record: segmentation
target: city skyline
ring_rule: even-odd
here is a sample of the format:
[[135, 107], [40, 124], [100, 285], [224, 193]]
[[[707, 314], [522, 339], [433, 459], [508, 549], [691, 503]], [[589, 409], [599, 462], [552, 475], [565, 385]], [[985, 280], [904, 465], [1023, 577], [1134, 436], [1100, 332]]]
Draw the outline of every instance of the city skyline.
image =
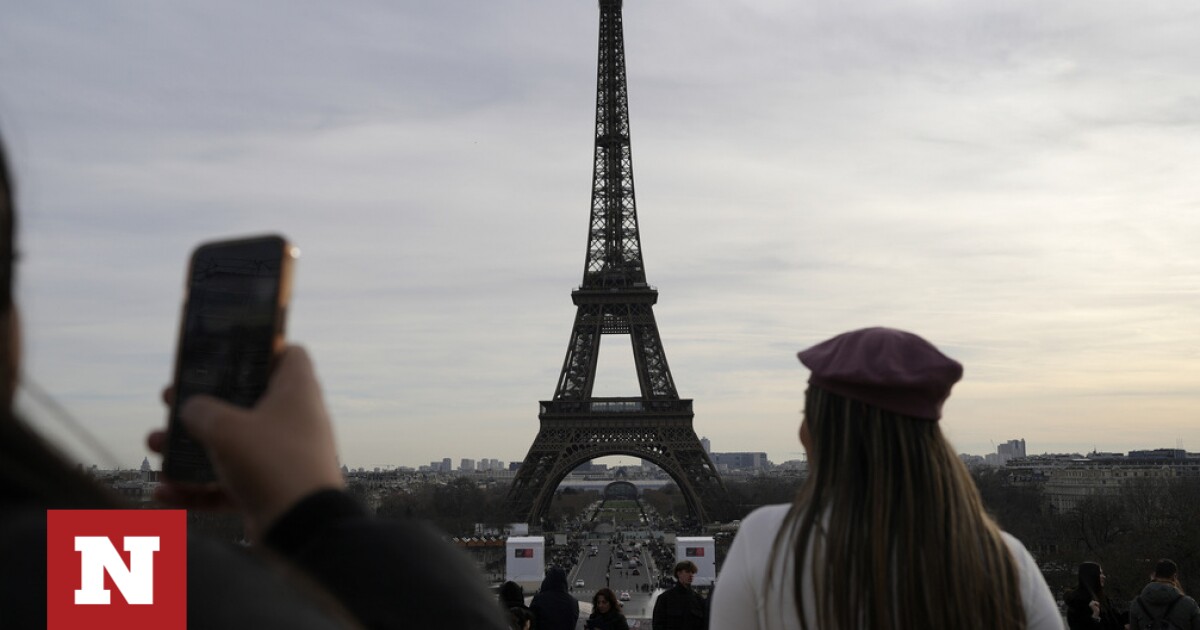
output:
[[[380, 471], [403, 470], [459, 473], [464, 471], [471, 472], [505, 471], [512, 473], [512, 466], [521, 464], [521, 459], [507, 460], [496, 458], [471, 458], [458, 455], [449, 455], [423, 462], [397, 462], [369, 465], [340, 461], [341, 466], [348, 471]], [[1141, 449], [1134, 448], [1114, 451], [1080, 450], [1057, 452], [1044, 451], [1026, 453], [1024, 439], [1013, 439], [996, 445], [994, 451], [981, 453], [957, 452], [962, 457], [975, 458], [989, 466], [1002, 467], [1010, 460], [1017, 457], [1025, 458], [1056, 457], [1073, 455], [1085, 459], [1097, 456], [1103, 457], [1146, 457], [1148, 452], [1187, 451], [1175, 445]], [[588, 464], [603, 464], [610, 471], [620, 467], [638, 467], [644, 464], [657, 465], [636, 457], [621, 455], [609, 455], [591, 460]], [[767, 454], [767, 464], [777, 466], [808, 459], [802, 452], [799, 457], [786, 460], [777, 460], [770, 457], [769, 452], [760, 449], [745, 451], [711, 451], [711, 456], [728, 455]], [[146, 469], [147, 461], [145, 456], [139, 466], [119, 465], [119, 469]], [[471, 465], [470, 469], [463, 467], [468, 461]], [[157, 466], [150, 464], [152, 470], [158, 470]], [[99, 468], [99, 464], [91, 464]]]
[[[1035, 452], [1027, 454], [1025, 440], [1017, 438], [998, 444], [992, 452], [982, 453], [958, 452], [963, 457], [976, 457], [990, 466], [1001, 467], [1014, 458], [1035, 458], [1074, 455], [1085, 459], [1097, 456], [1108, 457], [1115, 455], [1120, 458], [1126, 457], [1143, 458], [1149, 453], [1186, 450], [1168, 446], [1161, 446], [1156, 448], [1109, 451]], [[511, 471], [511, 465], [522, 464], [520, 460], [506, 461], [495, 458], [479, 459], [451, 456], [417, 464], [405, 463], [373, 467], [377, 470], [410, 469], [416, 471], [428, 469], [435, 471], [464, 472]], [[610, 471], [619, 467], [636, 467], [647, 464], [657, 467], [653, 462], [630, 456], [612, 455], [593, 459], [588, 464], [605, 464]], [[722, 455], [745, 455], [768, 454], [761, 450], [746, 451], [714, 451], [710, 453], [716, 464], [716, 457]], [[778, 465], [799, 461], [804, 461], [808, 458], [802, 454], [800, 458], [780, 461], [773, 460], [768, 456], [765, 464]], [[366, 466], [343, 466], [350, 470], [372, 470]], [[489, 462], [485, 467], [484, 461]]]
[[[1200, 9], [1178, 0], [1139, 7], [1117, 2], [1048, 7], [1034, 2], [882, 3], [838, 7], [702, 0], [687, 6], [626, 2], [625, 29], [633, 149], [646, 274], [661, 296], [655, 312], [679, 395], [695, 400], [695, 428], [725, 451], [764, 451], [776, 462], [799, 458], [797, 434], [806, 376], [794, 353], [844, 330], [882, 324], [916, 331], [966, 366], [946, 406], [943, 427], [959, 453], [990, 453], [992, 444], [1022, 435], [1034, 453], [1200, 446], [1200, 294], [1200, 217], [1192, 168], [1200, 163], [1200, 89], [1185, 80], [1200, 49], [1190, 29]], [[359, 467], [430, 461], [451, 453], [520, 461], [537, 433], [537, 402], [551, 398], [574, 312], [569, 295], [583, 273], [592, 156], [597, 10], [594, 1], [408, 6], [368, 2], [351, 9], [277, 2], [141, 8], [104, 0], [68, 10], [48, 2], [9, 8], [0, 24], [0, 128], [13, 162], [21, 210], [18, 297], [24, 316], [26, 372], [113, 454], [113, 463], [63, 431], [52, 412], [22, 396], [30, 420], [84, 462], [136, 466], [146, 454], [144, 435], [165, 422], [157, 392], [169, 381], [186, 258], [195, 243], [221, 236], [279, 230], [302, 248], [288, 336], [311, 349], [326, 391], [344, 463]], [[609, 343], [602, 351], [598, 395], [633, 392], [630, 351]]]

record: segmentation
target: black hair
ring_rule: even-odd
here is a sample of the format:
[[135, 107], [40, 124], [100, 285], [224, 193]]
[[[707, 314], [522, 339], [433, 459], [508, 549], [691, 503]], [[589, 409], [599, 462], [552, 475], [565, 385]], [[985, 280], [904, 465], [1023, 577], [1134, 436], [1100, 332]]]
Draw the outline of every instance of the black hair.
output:
[[1173, 560], [1163, 558], [1159, 560], [1156, 565], [1154, 571], [1154, 576], [1158, 578], [1169, 579], [1174, 579], [1178, 572], [1178, 566]]
[[677, 576], [682, 571], [688, 571], [692, 573], [697, 573], [698, 569], [697, 565], [691, 561], [686, 560], [678, 562], [674, 567], [673, 575]]
[[498, 591], [498, 597], [501, 603], [505, 608], [520, 607], [524, 607], [524, 591], [520, 584], [512, 581], [506, 581], [500, 587]]
[[1101, 567], [1097, 562], [1082, 562], [1078, 568], [1078, 591], [1089, 593], [1095, 600], [1103, 602], [1103, 586], [1100, 579], [1102, 571]]

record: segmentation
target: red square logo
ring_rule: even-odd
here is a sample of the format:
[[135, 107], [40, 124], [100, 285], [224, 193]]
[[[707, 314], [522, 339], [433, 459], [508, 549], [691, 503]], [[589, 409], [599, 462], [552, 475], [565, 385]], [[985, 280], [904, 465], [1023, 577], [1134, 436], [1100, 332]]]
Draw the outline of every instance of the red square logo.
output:
[[187, 523], [185, 510], [47, 510], [47, 630], [127, 628], [182, 629], [186, 627]]

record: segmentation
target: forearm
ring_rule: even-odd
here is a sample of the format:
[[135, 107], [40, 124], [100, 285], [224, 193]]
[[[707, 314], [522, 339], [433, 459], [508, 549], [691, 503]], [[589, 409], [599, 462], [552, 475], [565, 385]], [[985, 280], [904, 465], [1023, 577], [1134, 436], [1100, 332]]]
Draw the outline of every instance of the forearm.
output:
[[[395, 521], [373, 518], [345, 492], [325, 490], [306, 497], [279, 519], [266, 536], [265, 545], [296, 564], [328, 590], [368, 627], [453, 627], [504, 628], [499, 608], [487, 597], [476, 570], [462, 554], [439, 537], [427, 524], [415, 521]], [[429, 606], [429, 602], [448, 602], [449, 606]]]

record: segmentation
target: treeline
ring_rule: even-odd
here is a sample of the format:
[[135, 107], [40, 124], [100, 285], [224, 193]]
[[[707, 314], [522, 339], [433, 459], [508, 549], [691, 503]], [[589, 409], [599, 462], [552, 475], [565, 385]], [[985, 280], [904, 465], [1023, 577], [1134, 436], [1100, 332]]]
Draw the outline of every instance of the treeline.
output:
[[1053, 510], [1040, 487], [1011, 484], [1003, 469], [973, 473], [986, 506], [1001, 527], [1023, 541], [1036, 556], [1052, 589], [1058, 596], [1075, 585], [1078, 564], [1085, 561], [1099, 561], [1107, 575], [1106, 594], [1124, 605], [1134, 598], [1146, 583], [1156, 561], [1165, 556], [1179, 563], [1185, 592], [1200, 593], [1200, 478], [1155, 479], [1136, 478], [1122, 485], [1112, 495], [1092, 495], [1082, 500], [1075, 509], [1061, 514]]
[[[1084, 561], [1097, 561], [1105, 568], [1107, 593], [1119, 602], [1126, 602], [1139, 593], [1158, 558], [1168, 557], [1178, 562], [1185, 591], [1200, 594], [1200, 479], [1135, 479], [1111, 495], [1087, 497], [1074, 510], [1061, 514], [1052, 509], [1040, 486], [1013, 484], [1003, 469], [985, 469], [972, 472], [986, 507], [1001, 527], [1021, 540], [1037, 558], [1056, 596], [1075, 585], [1077, 565]], [[504, 502], [509, 486], [500, 484], [483, 488], [465, 477], [443, 484], [426, 483], [386, 494], [379, 499], [378, 514], [387, 517], [426, 518], [451, 536], [474, 536], [476, 522], [495, 527], [504, 526]], [[758, 506], [791, 502], [802, 481], [796, 478], [761, 477], [749, 480], [727, 482], [727, 498], [717, 506], [706, 506], [712, 519], [724, 522], [740, 519]], [[552, 503], [547, 525], [552, 529], [570, 522], [601, 497], [598, 492], [560, 489]], [[686, 519], [687, 508], [681, 491], [672, 483], [659, 490], [644, 490], [640, 500], [665, 518]]]
[[[476, 523], [499, 528], [508, 522], [503, 518], [508, 485], [498, 484], [482, 487], [469, 478], [461, 477], [444, 484], [428, 482], [386, 492], [377, 498], [377, 512], [380, 516], [400, 518], [420, 518], [430, 521], [450, 536], [474, 536]], [[725, 522], [738, 519], [760, 505], [790, 502], [800, 482], [795, 479], [763, 478], [727, 483], [728, 492], [725, 501], [715, 506], [707, 506], [711, 518]], [[548, 512], [547, 527], [554, 529], [583, 515], [588, 506], [602, 498], [600, 492], [563, 488], [556, 493]], [[644, 490], [640, 498], [641, 502], [665, 518], [674, 517], [681, 522], [688, 517], [688, 509], [682, 493], [674, 483], [657, 490]], [[350, 490], [366, 502], [371, 502], [363, 488], [352, 485]]]
[[[475, 536], [477, 524], [499, 529], [510, 522], [505, 517], [505, 502], [509, 488], [507, 484], [495, 484], [483, 487], [467, 477], [460, 477], [443, 484], [429, 482], [417, 484], [409, 488], [390, 491], [379, 497], [377, 514], [384, 517], [401, 518], [418, 518], [428, 520], [448, 535], [458, 537]], [[551, 505], [546, 520], [546, 526], [552, 530], [583, 513], [586, 506], [600, 498], [600, 493], [593, 491], [580, 491], [570, 487], [559, 491]], [[352, 486], [351, 490], [366, 499], [364, 491]]]
[[[718, 504], [705, 506], [709, 517], [713, 521], [728, 522], [741, 519], [755, 508], [765, 505], [791, 502], [803, 480], [796, 477], [772, 477], [762, 476], [744, 480], [726, 480], [726, 496]], [[660, 514], [665, 517], [673, 516], [680, 520], [688, 515], [686, 501], [676, 484], [672, 483], [659, 490], [644, 490], [640, 500], [651, 506]]]
[[460, 477], [443, 484], [428, 482], [416, 484], [405, 489], [396, 489], [380, 496], [377, 511], [378, 516], [393, 518], [415, 518], [428, 520], [448, 535], [455, 537], [474, 536], [476, 523], [492, 526], [502, 526], [500, 516], [503, 512], [503, 503], [508, 490], [508, 485], [494, 485], [483, 488], [473, 480], [464, 477]]

